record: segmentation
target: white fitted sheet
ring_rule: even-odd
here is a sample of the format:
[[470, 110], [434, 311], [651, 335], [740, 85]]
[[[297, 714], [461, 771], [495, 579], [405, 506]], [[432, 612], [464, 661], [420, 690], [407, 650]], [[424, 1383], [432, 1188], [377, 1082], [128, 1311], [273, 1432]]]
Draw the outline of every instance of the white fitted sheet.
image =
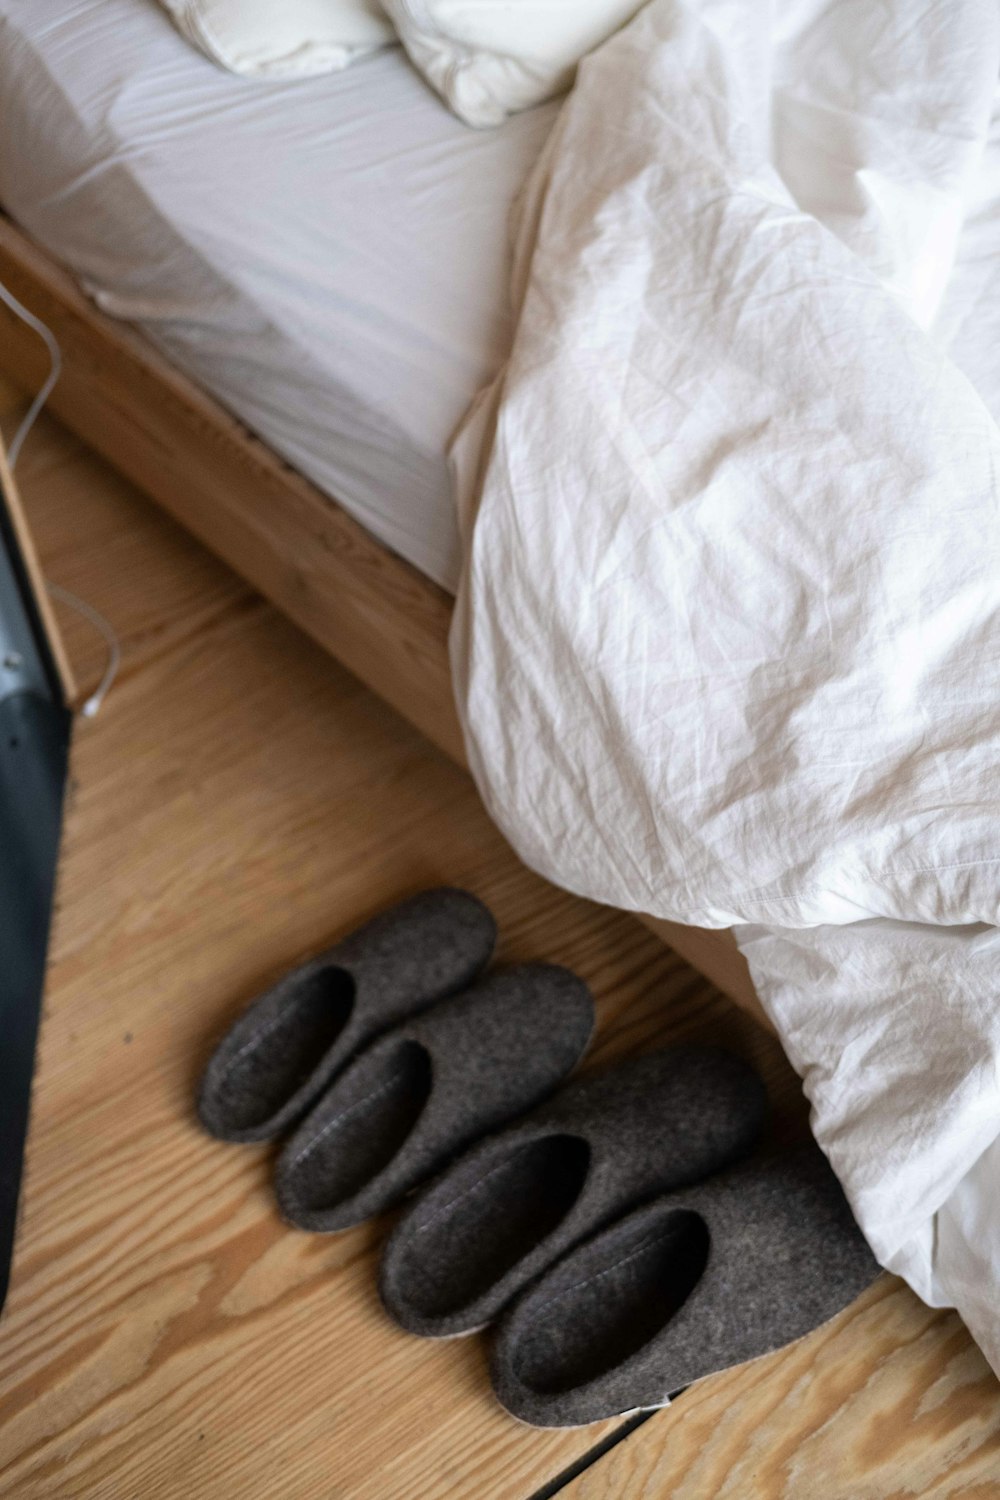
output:
[[507, 217], [510, 205], [547, 136], [556, 106], [538, 108], [487, 134], [474, 133], [450, 116], [396, 47], [337, 75], [284, 83], [251, 81], [226, 74], [196, 53], [150, 0], [0, 0], [0, 201], [13, 218], [64, 263], [105, 311], [139, 325], [165, 354], [383, 541], [445, 587], [455, 588], [460, 554], [445, 449], [470, 400], [503, 359], [508, 343]]

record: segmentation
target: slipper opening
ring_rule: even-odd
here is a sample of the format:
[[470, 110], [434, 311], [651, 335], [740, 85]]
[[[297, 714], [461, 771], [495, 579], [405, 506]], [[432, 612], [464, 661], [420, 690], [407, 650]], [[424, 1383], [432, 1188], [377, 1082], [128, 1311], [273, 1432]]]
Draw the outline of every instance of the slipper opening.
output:
[[679, 1311], [703, 1275], [710, 1254], [710, 1232], [700, 1215], [690, 1210], [670, 1209], [663, 1220], [643, 1225], [602, 1245], [600, 1261], [593, 1261], [566, 1287], [556, 1292], [539, 1307], [530, 1308], [531, 1329], [518, 1344], [513, 1357], [514, 1373], [524, 1386], [542, 1396], [561, 1395], [608, 1375], [645, 1347]]
[[255, 1044], [250, 1045], [230, 1063], [221, 1090], [226, 1116], [236, 1130], [250, 1130], [267, 1123], [304, 1084], [326, 1052], [335, 1044], [351, 1017], [355, 1001], [355, 981], [347, 971], [334, 965], [313, 971], [297, 985], [273, 1020], [263, 1029]]
[[304, 1145], [289, 1168], [282, 1194], [308, 1215], [332, 1210], [349, 1200], [387, 1168], [401, 1150], [425, 1108], [432, 1086], [432, 1063], [426, 1049], [414, 1040], [402, 1040], [398, 1045], [378, 1054], [378, 1067], [365, 1069], [363, 1092], [357, 1099], [345, 1099], [337, 1113], [320, 1127], [313, 1139]]
[[457, 1195], [411, 1236], [403, 1270], [406, 1299], [415, 1313], [426, 1318], [448, 1318], [475, 1302], [556, 1229], [579, 1198], [591, 1161], [588, 1142], [569, 1134], [554, 1134], [518, 1146], [509, 1156], [487, 1169], [483, 1177]]

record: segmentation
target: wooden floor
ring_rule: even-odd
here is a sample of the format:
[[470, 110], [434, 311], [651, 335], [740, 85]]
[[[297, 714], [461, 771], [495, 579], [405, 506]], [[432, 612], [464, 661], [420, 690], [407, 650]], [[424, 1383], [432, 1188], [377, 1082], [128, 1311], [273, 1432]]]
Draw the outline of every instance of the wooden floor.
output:
[[[1000, 1389], [953, 1314], [930, 1312], [888, 1276], [837, 1321], [789, 1351], [699, 1385], [644, 1422], [542, 1434], [513, 1423], [491, 1401], [480, 1338], [435, 1345], [403, 1336], [379, 1312], [373, 1272], [384, 1223], [327, 1239], [284, 1228], [270, 1198], [268, 1150], [221, 1146], [200, 1134], [190, 1109], [194, 1083], [213, 1037], [262, 983], [403, 893], [441, 881], [467, 885], [490, 901], [502, 925], [504, 958], [542, 957], [574, 965], [595, 988], [601, 1017], [595, 1059], [679, 1037], [722, 1039], [752, 1059], [768, 1078], [778, 1136], [792, 1138], [806, 1128], [799, 1087], [773, 1042], [632, 920], [557, 893], [521, 868], [489, 824], [466, 777], [57, 426], [45, 421], [24, 451], [19, 479], [49, 576], [104, 610], [123, 638], [123, 673], [99, 719], [78, 726], [16, 1269], [0, 1336], [0, 1495], [75, 1500], [492, 1500], [800, 1497], [804, 1500], [1000, 1495]], [[85, 685], [97, 681], [103, 649], [84, 621], [61, 610], [72, 656]], [[9, 433], [15, 398], [0, 388], [0, 414]]]

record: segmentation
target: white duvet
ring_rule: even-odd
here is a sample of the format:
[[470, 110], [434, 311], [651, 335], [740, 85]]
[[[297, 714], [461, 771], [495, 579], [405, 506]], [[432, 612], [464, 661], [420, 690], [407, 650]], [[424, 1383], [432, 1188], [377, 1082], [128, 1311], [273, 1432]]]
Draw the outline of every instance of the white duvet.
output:
[[997, 0], [653, 0], [633, 23], [586, 61], [520, 209], [515, 279], [520, 318], [507, 369], [472, 411], [454, 451], [468, 549], [453, 638], [455, 677], [473, 768], [490, 809], [526, 861], [562, 885], [602, 901], [692, 924], [735, 927], [752, 975], [813, 1101], [813, 1122], [877, 1254], [931, 1303], [957, 1305], [995, 1368], [1000, 1370], [1000, 156]]

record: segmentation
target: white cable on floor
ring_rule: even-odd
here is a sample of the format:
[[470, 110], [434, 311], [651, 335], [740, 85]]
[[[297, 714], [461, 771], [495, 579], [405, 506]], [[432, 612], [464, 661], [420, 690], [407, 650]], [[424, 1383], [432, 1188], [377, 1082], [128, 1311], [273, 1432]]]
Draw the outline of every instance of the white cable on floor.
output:
[[[50, 358], [50, 371], [19, 425], [8, 449], [9, 468], [13, 471], [25, 441], [57, 382], [62, 370], [61, 350], [55, 337], [47, 326], [24, 306], [0, 280], [0, 298], [22, 322], [38, 334], [45, 344]], [[108, 649], [108, 658], [105, 670], [97, 688], [81, 706], [80, 712], [84, 717], [93, 718], [100, 710], [117, 674], [121, 661], [121, 650], [119, 638], [107, 619], [91, 605], [62, 586], [47, 582], [48, 593], [83, 615], [103, 637]]]
[[80, 712], [84, 717], [93, 718], [100, 710], [117, 674], [121, 660], [121, 650], [119, 640], [111, 625], [99, 611], [75, 594], [59, 585], [48, 582], [47, 587], [50, 595], [78, 611], [100, 632], [108, 648], [108, 659], [105, 671], [97, 688], [81, 706]]
[[15, 468], [23, 444], [46, 402], [60, 375], [62, 366], [61, 352], [57, 340], [45, 324], [19, 302], [0, 280], [0, 299], [29, 327], [41, 337], [47, 348], [50, 359], [50, 371], [21, 422], [8, 448], [8, 460], [11, 471]]

